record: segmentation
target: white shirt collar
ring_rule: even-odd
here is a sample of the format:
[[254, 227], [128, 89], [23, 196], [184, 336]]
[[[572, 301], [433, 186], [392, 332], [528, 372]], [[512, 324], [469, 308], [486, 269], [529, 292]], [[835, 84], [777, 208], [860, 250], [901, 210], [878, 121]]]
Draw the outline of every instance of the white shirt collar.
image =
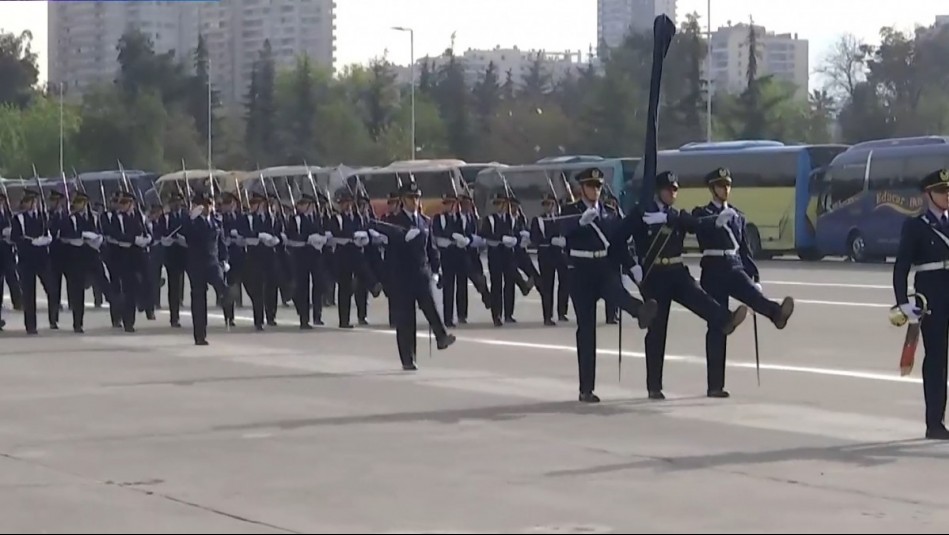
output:
[[717, 208], [721, 210], [727, 207], [727, 203], [723, 203], [721, 202], [717, 199], [712, 199], [712, 204]]
[[930, 212], [936, 219], [940, 221], [944, 218], [945, 218], [949, 217], [949, 211], [937, 211], [934, 207], [930, 207]]

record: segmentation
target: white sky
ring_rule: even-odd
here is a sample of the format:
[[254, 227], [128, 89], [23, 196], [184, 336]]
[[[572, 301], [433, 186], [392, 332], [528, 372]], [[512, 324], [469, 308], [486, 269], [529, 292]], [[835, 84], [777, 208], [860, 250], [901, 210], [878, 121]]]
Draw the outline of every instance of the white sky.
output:
[[[407, 65], [410, 56], [408, 35], [390, 30], [391, 26], [401, 25], [415, 28], [415, 57], [440, 53], [449, 45], [452, 32], [457, 32], [456, 49], [518, 46], [523, 49], [569, 50], [586, 52], [596, 40], [596, 0], [337, 0], [337, 67], [350, 63], [363, 63], [387, 50], [391, 61]], [[850, 32], [868, 41], [876, 42], [880, 26], [890, 25], [909, 30], [916, 24], [930, 25], [937, 14], [949, 14], [949, 0], [711, 0], [711, 17], [713, 28], [728, 22], [745, 22], [751, 16], [770, 31], [796, 33], [810, 41], [810, 68], [813, 73], [828, 49], [842, 32]], [[46, 77], [47, 3], [42, 1], [0, 1], [0, 29], [18, 32], [27, 28], [33, 32], [35, 49], [40, 55], [41, 78]], [[698, 11], [705, 25], [708, 0], [678, 0], [679, 20], [688, 12]]]

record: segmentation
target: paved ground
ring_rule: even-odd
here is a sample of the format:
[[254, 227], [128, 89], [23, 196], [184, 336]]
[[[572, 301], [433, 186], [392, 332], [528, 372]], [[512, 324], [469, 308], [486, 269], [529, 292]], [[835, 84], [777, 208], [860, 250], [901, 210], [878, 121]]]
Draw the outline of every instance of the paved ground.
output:
[[[4, 531], [289, 532], [575, 532], [923, 532], [945, 532], [949, 502], [942, 476], [949, 467], [949, 445], [922, 441], [922, 394], [918, 368], [910, 378], [899, 378], [897, 363], [903, 333], [886, 321], [891, 296], [889, 267], [776, 261], [763, 264], [766, 291], [772, 296], [795, 295], [799, 308], [785, 332], [760, 321], [761, 388], [756, 385], [751, 321], [730, 340], [729, 401], [704, 398], [703, 326], [686, 312], [674, 313], [666, 370], [666, 403], [645, 401], [641, 332], [626, 320], [622, 382], [618, 378], [616, 326], [600, 328], [599, 406], [578, 405], [573, 325], [543, 328], [536, 294], [519, 300], [516, 326], [494, 329], [483, 312], [471, 317], [475, 324], [456, 330], [458, 344], [429, 358], [427, 340], [419, 339], [421, 371], [409, 374], [399, 370], [392, 332], [384, 330], [298, 332], [292, 309], [281, 309], [277, 331], [252, 333], [245, 308], [240, 327], [227, 334], [218, 315], [209, 347], [193, 347], [189, 328], [171, 331], [163, 314], [131, 336], [110, 329], [106, 311], [90, 312], [85, 336], [63, 330], [26, 338], [18, 315], [6, 314], [11, 323], [0, 339], [0, 509]], [[385, 302], [372, 301], [369, 320], [385, 325]]]

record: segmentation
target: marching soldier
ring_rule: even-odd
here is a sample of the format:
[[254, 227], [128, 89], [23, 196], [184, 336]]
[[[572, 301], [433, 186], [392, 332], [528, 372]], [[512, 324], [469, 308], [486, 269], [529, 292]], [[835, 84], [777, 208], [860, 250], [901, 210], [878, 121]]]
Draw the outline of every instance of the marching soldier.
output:
[[[479, 230], [479, 216], [470, 191], [466, 186], [458, 195], [460, 203], [461, 234], [472, 241], [465, 254], [465, 268], [467, 276], [480, 296], [485, 309], [490, 311], [492, 307], [492, 298], [487, 279], [484, 274], [484, 269], [481, 258], [481, 253], [487, 245], [486, 240], [478, 234]], [[459, 324], [467, 324], [467, 308], [464, 316], [459, 316]], [[467, 298], [467, 284], [464, 284], [465, 294]]]
[[[927, 207], [918, 217], [909, 218], [903, 223], [898, 251], [893, 270], [893, 284], [896, 302], [903, 319], [919, 325], [925, 353], [922, 369], [925, 403], [926, 439], [949, 440], [949, 434], [944, 423], [947, 394], [947, 339], [949, 335], [949, 295], [946, 290], [949, 285], [949, 189], [949, 169], [941, 169], [925, 176], [920, 183]], [[910, 300], [907, 283], [911, 269], [915, 270], [914, 288], [918, 295], [926, 296], [928, 310], [924, 313], [919, 304]]]
[[515, 222], [511, 212], [510, 199], [506, 194], [498, 192], [494, 198], [495, 212], [482, 219], [480, 235], [485, 239], [488, 249], [488, 267], [490, 278], [490, 286], [491, 312], [494, 325], [499, 328], [503, 325], [502, 312], [505, 323], [514, 323], [513, 313], [515, 294], [514, 290], [517, 262], [514, 250], [519, 242], [514, 226]]
[[200, 191], [194, 196], [188, 222], [184, 222], [182, 232], [188, 244], [188, 250], [186, 267], [191, 291], [190, 301], [195, 345], [202, 346], [208, 345], [207, 338], [208, 313], [207, 306], [207, 294], [209, 286], [213, 287], [222, 300], [226, 318], [231, 299], [224, 278], [230, 267], [228, 263], [228, 251], [224, 241], [224, 234], [222, 223], [213, 216], [213, 199]]
[[640, 301], [627, 292], [619, 271], [620, 264], [627, 273], [634, 269], [634, 263], [626, 246], [626, 240], [616, 241], [615, 236], [622, 231], [621, 220], [616, 212], [598, 203], [604, 178], [599, 168], [590, 168], [579, 172], [576, 178], [581, 186], [581, 199], [565, 207], [563, 216], [574, 216], [560, 219], [561, 233], [565, 236], [570, 273], [570, 290], [576, 315], [577, 329], [576, 333], [579, 376], [579, 401], [587, 403], [597, 403], [601, 399], [594, 393], [596, 369], [596, 304], [601, 299], [609, 299], [633, 317], [637, 317], [640, 328], [647, 328], [656, 316], [657, 305], [654, 300]]
[[187, 261], [188, 245], [182, 231], [183, 226], [187, 220], [187, 215], [182, 204], [183, 198], [180, 193], [172, 192], [166, 212], [156, 223], [154, 231], [164, 249], [164, 262], [167, 279], [167, 297], [169, 309], [171, 327], [180, 329], [180, 310], [183, 302], [184, 280]]
[[[727, 307], [730, 296], [747, 305], [755, 312], [769, 318], [778, 329], [784, 328], [794, 309], [794, 299], [786, 296], [780, 304], [766, 298], [762, 293], [759, 270], [751, 255], [746, 239], [746, 221], [744, 215], [728, 203], [732, 185], [729, 169], [719, 168], [704, 176], [712, 198], [707, 205], [693, 209], [693, 216], [702, 219], [716, 219], [715, 225], [700, 225], [696, 233], [699, 246], [702, 252], [700, 285], [705, 291], [723, 307]], [[724, 390], [726, 361], [726, 336], [720, 329], [709, 329], [706, 336], [706, 347], [708, 391], [727, 398], [728, 392]], [[719, 221], [718, 216], [728, 209], [734, 210], [734, 215], [726, 220]]]
[[[395, 328], [395, 304], [391, 296], [390, 288], [392, 284], [398, 284], [397, 278], [393, 276], [393, 273], [383, 268], [380, 282], [383, 284], [384, 292], [387, 298], [388, 316], [388, 323], [390, 328]], [[389, 193], [387, 201], [387, 211], [380, 219], [380, 221], [391, 223], [393, 219], [402, 209], [400, 192], [397, 190]], [[389, 254], [383, 249], [385, 255]]]
[[433, 237], [439, 254], [442, 271], [442, 279], [443, 317], [446, 327], [455, 327], [454, 319], [457, 305], [457, 315], [459, 319], [466, 318], [468, 305], [467, 274], [465, 267], [465, 255], [472, 240], [462, 234], [461, 218], [458, 209], [458, 198], [454, 193], [443, 195], [444, 210], [434, 218]]
[[224, 311], [229, 327], [235, 327], [235, 304], [237, 297], [241, 295], [246, 256], [245, 239], [242, 235], [242, 225], [246, 225], [247, 219], [241, 214], [239, 197], [232, 193], [227, 192], [222, 195], [221, 221], [224, 233], [224, 243], [228, 250], [228, 261], [230, 268], [225, 274], [225, 281], [228, 287], [228, 294], [232, 298], [225, 303]]
[[382, 292], [382, 286], [372, 274], [362, 249], [370, 243], [371, 239], [366, 226], [362, 225], [362, 219], [358, 217], [353, 208], [354, 196], [348, 191], [342, 191], [337, 198], [341, 213], [330, 218], [330, 228], [336, 248], [335, 255], [339, 293], [338, 299], [339, 327], [346, 329], [352, 328], [351, 319], [351, 308], [354, 298], [354, 284], [357, 279], [368, 288], [375, 298]]
[[[543, 214], [534, 218], [531, 223], [531, 241], [537, 245], [537, 259], [539, 270], [539, 284], [538, 288], [541, 298], [543, 316], [545, 325], [550, 326], [557, 325], [552, 319], [555, 303], [559, 321], [566, 321], [569, 295], [569, 287], [566, 280], [567, 266], [564, 251], [567, 239], [558, 233], [559, 229], [555, 218], [558, 214], [558, 205], [556, 197], [551, 194], [546, 194], [542, 201]], [[556, 279], [558, 283], [556, 301], [554, 289]]]
[[91, 277], [97, 282], [92, 261], [98, 259], [95, 247], [100, 246], [103, 238], [96, 230], [94, 221], [87, 217], [88, 197], [84, 192], [76, 192], [73, 197], [71, 214], [67, 217], [60, 220], [58, 232], [59, 240], [66, 248], [62, 254], [65, 262], [65, 272], [67, 296], [67, 302], [73, 316], [73, 331], [78, 334], [83, 333], [85, 305], [84, 300], [86, 281]]
[[[605, 301], [606, 324], [617, 324], [619, 320], [620, 314], [619, 308], [616, 305], [609, 301]], [[605, 191], [603, 193], [603, 203], [618, 213], [620, 213], [619, 203], [617, 198], [609, 192]]]
[[[731, 334], [744, 319], [748, 308], [743, 304], [733, 312], [715, 300], [700, 288], [683, 261], [684, 240], [687, 232], [694, 233], [702, 223], [689, 213], [679, 211], [673, 207], [678, 192], [678, 179], [674, 173], [664, 172], [656, 176], [656, 197], [645, 206], [639, 206], [626, 219], [626, 226], [632, 233], [643, 272], [635, 274], [634, 280], [641, 286], [643, 295], [657, 301], [658, 309], [656, 319], [647, 331], [645, 343], [648, 394], [650, 399], [657, 400], [665, 399], [662, 389], [662, 376], [669, 315], [672, 301], [678, 302], [705, 320], [711, 329], [721, 331], [726, 335]], [[710, 391], [706, 393], [710, 397], [728, 397], [723, 390]], [[735, 211], [727, 211], [718, 218], [725, 222]], [[705, 220], [704, 224], [714, 224], [713, 220]]]
[[304, 194], [297, 202], [297, 214], [288, 221], [286, 244], [291, 254], [293, 265], [293, 271], [296, 277], [294, 286], [295, 290], [294, 302], [299, 318], [301, 331], [313, 329], [310, 323], [311, 314], [315, 325], [323, 325], [322, 316], [322, 296], [324, 284], [322, 250], [327, 241], [321, 221], [314, 213], [315, 198], [308, 194]]
[[[12, 221], [13, 215], [9, 205], [9, 201], [4, 191], [0, 191], [0, 331], [2, 331], [6, 323], [2, 318], [3, 290], [4, 282], [14, 278], [15, 281], [15, 276], [11, 277], [9, 272], [12, 268], [15, 272], [15, 253], [13, 248], [13, 244], [10, 238], [12, 230]], [[10, 292], [12, 302], [13, 288], [11, 284]]]
[[121, 309], [121, 321], [125, 331], [134, 334], [137, 306], [136, 299], [140, 294], [141, 276], [146, 268], [147, 249], [152, 240], [143, 217], [135, 205], [135, 198], [130, 192], [120, 192], [119, 197], [119, 210], [114, 214], [111, 229], [114, 244], [109, 254], [115, 256], [114, 263], [115, 268], [112, 272], [113, 280], [119, 279], [119, 290]]
[[[370, 243], [360, 247], [366, 265], [374, 280], [378, 281], [383, 270], [382, 265], [382, 257], [379, 245], [378, 239], [370, 234]], [[363, 283], [363, 279], [357, 276], [354, 280], [354, 300], [357, 312], [357, 318], [358, 324], [363, 326], [368, 325], [368, 306], [369, 288]], [[360, 188], [356, 196], [356, 209], [355, 214], [358, 221], [358, 227], [367, 231], [370, 227], [370, 222], [376, 218], [371, 206], [371, 200], [365, 190]]]
[[256, 331], [263, 331], [265, 316], [269, 326], [276, 326], [276, 313], [277, 287], [274, 278], [274, 270], [276, 269], [275, 248], [281, 239], [277, 237], [279, 230], [277, 222], [270, 210], [270, 206], [265, 196], [255, 191], [249, 200], [250, 212], [246, 215], [247, 223], [238, 226], [247, 246], [244, 280], [252, 303], [254, 323]]
[[68, 201], [63, 194], [56, 190], [51, 190], [49, 196], [48, 223], [53, 241], [49, 244], [49, 254], [48, 271], [41, 280], [48, 296], [48, 313], [51, 330], [58, 330], [59, 314], [62, 308], [61, 302], [63, 282], [67, 268], [66, 264], [68, 252], [64, 243], [59, 240], [57, 235], [62, 224], [70, 213], [66, 205]]
[[435, 336], [438, 350], [444, 350], [455, 342], [455, 336], [448, 333], [435, 305], [432, 284], [437, 282], [440, 265], [438, 254], [431, 232], [431, 220], [419, 211], [421, 192], [415, 182], [409, 182], [400, 187], [404, 209], [385, 224], [374, 224], [390, 239], [386, 258], [389, 273], [400, 273], [400, 282], [391, 286], [392, 293], [390, 297], [396, 304], [396, 332], [398, 349], [403, 370], [412, 371], [417, 369], [415, 362], [417, 343], [416, 303], [423, 313]]
[[[25, 328], [28, 335], [37, 335], [37, 307], [36, 284], [38, 278], [45, 278], [48, 269], [49, 255], [48, 247], [52, 241], [47, 214], [44, 210], [37, 208], [37, 199], [40, 194], [32, 190], [26, 189], [20, 202], [20, 212], [13, 217], [10, 236], [16, 247], [19, 259], [17, 268], [23, 296], [22, 298]], [[51, 309], [56, 302], [49, 299]]]
[[123, 308], [122, 281], [120, 274], [121, 267], [119, 263], [121, 251], [115, 236], [120, 209], [120, 192], [115, 191], [109, 199], [109, 209], [103, 212], [100, 222], [102, 233], [105, 237], [106, 246], [103, 252], [105, 266], [110, 275], [108, 293], [112, 295], [113, 299], [110, 303], [110, 315], [113, 328], [122, 328], [122, 312]]

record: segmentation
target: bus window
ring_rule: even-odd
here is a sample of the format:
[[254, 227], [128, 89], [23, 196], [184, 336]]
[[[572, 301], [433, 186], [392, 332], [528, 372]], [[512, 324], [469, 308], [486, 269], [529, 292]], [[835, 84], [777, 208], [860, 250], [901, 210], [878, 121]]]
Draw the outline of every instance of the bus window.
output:
[[830, 202], [831, 208], [835, 208], [863, 192], [864, 188], [864, 182], [865, 164], [852, 164], [828, 172], [827, 176], [830, 193]]
[[875, 191], [898, 189], [902, 187], [904, 172], [904, 158], [881, 158], [877, 159], [871, 158], [870, 163], [870, 174], [868, 182], [868, 191]]
[[919, 181], [926, 175], [935, 171], [949, 167], [949, 158], [943, 154], [933, 154], [929, 155], [921, 155], [906, 158], [904, 175], [905, 179], [901, 186], [907, 188], [918, 188]]

